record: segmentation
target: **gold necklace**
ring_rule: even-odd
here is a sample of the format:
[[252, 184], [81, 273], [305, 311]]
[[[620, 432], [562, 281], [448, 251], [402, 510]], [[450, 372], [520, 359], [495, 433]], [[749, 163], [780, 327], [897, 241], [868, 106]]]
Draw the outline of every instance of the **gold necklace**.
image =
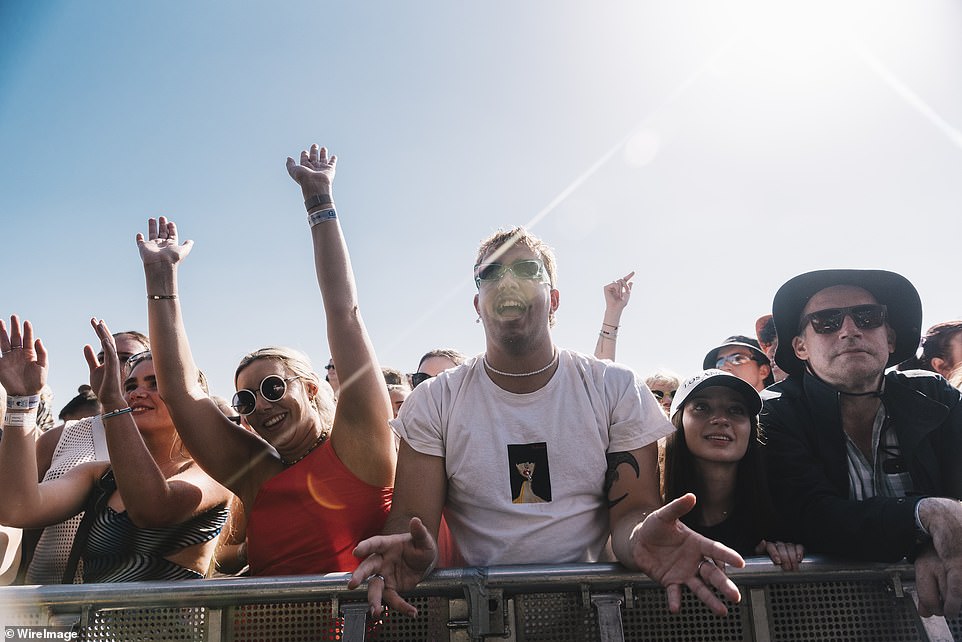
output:
[[281, 461], [285, 466], [291, 466], [301, 461], [320, 445], [326, 438], [326, 433], [322, 432], [309, 448], [302, 455], [291, 461], [285, 460], [282, 456]]

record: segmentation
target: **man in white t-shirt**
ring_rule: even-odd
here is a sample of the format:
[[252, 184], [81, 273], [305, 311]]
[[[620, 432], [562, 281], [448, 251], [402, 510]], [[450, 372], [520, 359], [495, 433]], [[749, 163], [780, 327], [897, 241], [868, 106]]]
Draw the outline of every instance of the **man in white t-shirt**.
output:
[[609, 535], [613, 553], [624, 566], [642, 571], [668, 588], [669, 610], [679, 611], [683, 583], [718, 614], [727, 613], [724, 604], [712, 593], [712, 586], [732, 601], [740, 598], [737, 588], [710, 559], [741, 567], [743, 561], [734, 551], [694, 533], [677, 520], [695, 505], [691, 494], [661, 508], [658, 489], [656, 440], [674, 430], [647, 389], [628, 368], [555, 347], [550, 332], [560, 295], [555, 286], [555, 261], [551, 249], [521, 228], [495, 234], [481, 244], [474, 273], [478, 291], [473, 302], [485, 329], [486, 353], [417, 387], [392, 423], [401, 438], [393, 505], [383, 534], [360, 543], [354, 554], [363, 559], [349, 585], [352, 589], [368, 579], [368, 598], [373, 611], [380, 611], [382, 598], [392, 608], [415, 616], [416, 610], [397, 593], [414, 587], [437, 564], [437, 536], [442, 509], [459, 553], [468, 565], [593, 562], [604, 558]]

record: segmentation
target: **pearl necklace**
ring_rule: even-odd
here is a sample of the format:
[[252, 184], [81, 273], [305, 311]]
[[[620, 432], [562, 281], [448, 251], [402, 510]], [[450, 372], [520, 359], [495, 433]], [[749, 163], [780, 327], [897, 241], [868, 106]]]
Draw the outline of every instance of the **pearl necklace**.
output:
[[486, 355], [482, 355], [482, 361], [487, 368], [496, 374], [508, 377], [529, 377], [544, 373], [554, 365], [558, 359], [559, 353], [554, 349], [551, 361], [545, 366], [537, 370], [524, 373], [514, 373], [501, 371], [493, 367], [486, 359]]
[[320, 445], [328, 435], [326, 433], [322, 432], [309, 448], [302, 455], [291, 461], [285, 460], [282, 456], [281, 461], [285, 466], [291, 466], [301, 461]]

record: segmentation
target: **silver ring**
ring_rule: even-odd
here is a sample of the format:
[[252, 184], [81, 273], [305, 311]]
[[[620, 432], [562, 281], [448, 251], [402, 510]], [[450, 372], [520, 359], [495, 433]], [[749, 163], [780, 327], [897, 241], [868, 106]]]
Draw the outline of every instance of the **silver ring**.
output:
[[369, 583], [372, 579], [376, 578], [380, 578], [379, 579], [386, 584], [386, 581], [383, 575], [381, 575], [376, 573], [371, 575], [365, 581]]
[[703, 558], [698, 564], [696, 568], [696, 576], [700, 576], [700, 570], [702, 566], [706, 563], [710, 563], [713, 566], [715, 566], [714, 562], [711, 559], [707, 558]]
[[23, 348], [23, 345], [12, 345], [10, 350], [21, 349]]

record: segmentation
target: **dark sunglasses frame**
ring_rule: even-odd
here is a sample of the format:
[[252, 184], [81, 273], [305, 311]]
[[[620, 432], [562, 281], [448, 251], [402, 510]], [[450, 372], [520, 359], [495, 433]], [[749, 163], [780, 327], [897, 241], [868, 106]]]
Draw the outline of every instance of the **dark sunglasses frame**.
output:
[[[509, 270], [516, 279], [545, 281], [547, 274], [543, 261], [539, 259], [524, 259], [516, 261], [509, 265], [506, 265], [498, 262], [480, 263], [474, 266], [475, 281], [479, 289], [482, 282], [493, 283], [501, 280]], [[516, 268], [528, 264], [535, 264], [539, 268], [536, 272], [530, 275], [518, 273]]]
[[671, 399], [673, 399], [677, 391], [678, 390], [674, 390], [667, 393], [663, 391], [659, 390], [651, 390], [652, 395], [659, 401], [663, 400], [666, 394]]
[[887, 307], [882, 304], [863, 304], [853, 306], [823, 309], [805, 315], [801, 318], [798, 331], [800, 334], [808, 323], [816, 334], [832, 334], [838, 332], [843, 324], [846, 316], [851, 317], [856, 327], [861, 330], [876, 329], [883, 326], [888, 318]]
[[[286, 394], [289, 382], [299, 378], [298, 376], [293, 376], [286, 379], [276, 374], [272, 374], [265, 377], [258, 386], [258, 390], [263, 397], [268, 401], [273, 403], [282, 399]], [[231, 407], [242, 416], [247, 416], [254, 412], [256, 405], [256, 392], [249, 389], [242, 389], [236, 391], [232, 399]], [[275, 382], [271, 382], [269, 387], [265, 390], [265, 386], [272, 378], [281, 382], [280, 393], [275, 396], [274, 390], [278, 387]], [[250, 396], [250, 401], [245, 402], [238, 398], [244, 393]], [[271, 391], [269, 395], [266, 390]], [[248, 407], [251, 409], [245, 411]]]
[[416, 387], [425, 381], [429, 379], [434, 377], [434, 375], [430, 375], [426, 373], [421, 372], [417, 372], [410, 375], [412, 389]]

